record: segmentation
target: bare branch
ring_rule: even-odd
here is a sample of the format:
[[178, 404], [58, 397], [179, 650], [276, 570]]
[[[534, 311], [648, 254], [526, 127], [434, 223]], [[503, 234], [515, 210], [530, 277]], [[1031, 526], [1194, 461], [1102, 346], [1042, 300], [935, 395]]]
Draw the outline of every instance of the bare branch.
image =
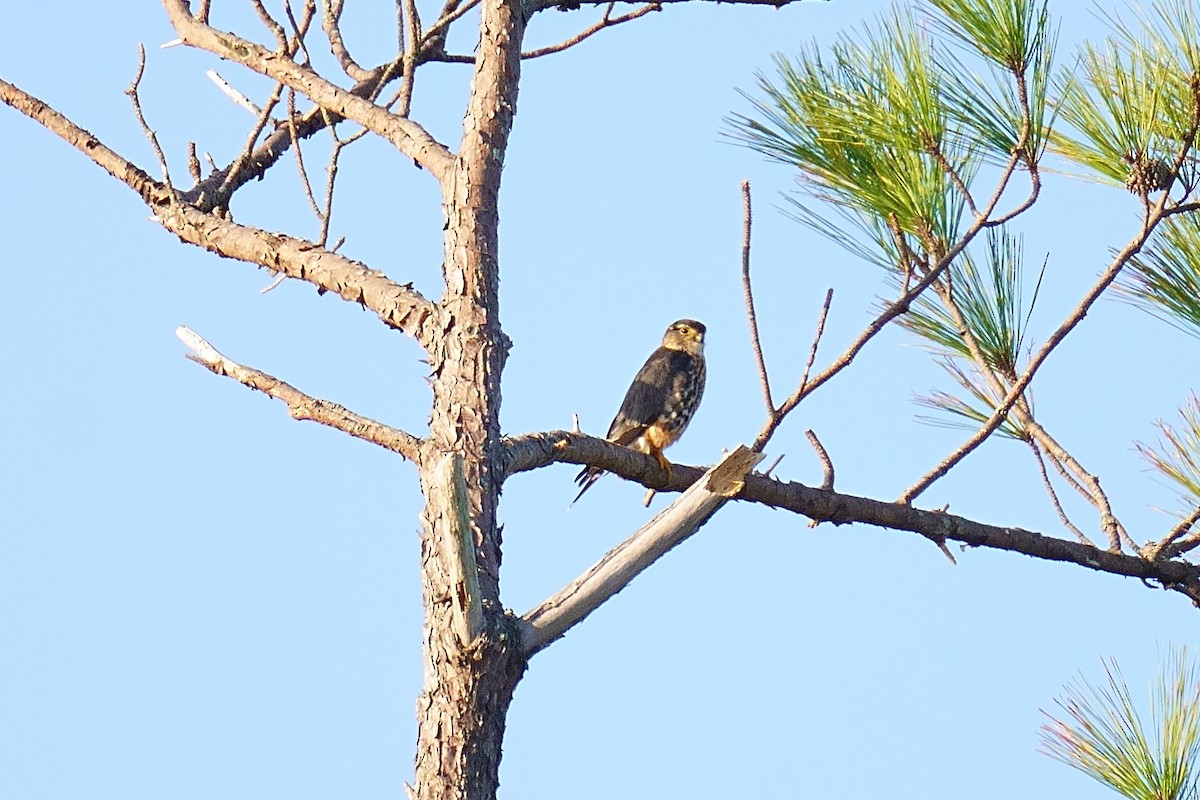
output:
[[279, 46], [279, 52], [287, 52], [288, 48], [288, 37], [282, 26], [271, 16], [264, 6], [261, 0], [250, 0], [255, 11], [264, 25], [276, 40]]
[[[604, 5], [609, 0], [544, 0], [524, 0], [524, 9], [527, 15], [531, 15], [537, 12], [553, 8], [564, 10], [573, 10], [585, 5]], [[802, 1], [800, 0], [710, 0], [710, 1], [731, 4], [751, 5], [778, 8]], [[658, 0], [659, 4], [690, 2], [695, 0]]]
[[1070, 530], [1082, 544], [1094, 546], [1090, 539], [1076, 526], [1071, 522], [1062, 505], [1047, 472], [1044, 459], [1040, 450], [1034, 442], [1029, 442], [1030, 447], [1037, 462], [1039, 471], [1043, 484], [1060, 519], [1064, 526]]
[[481, 0], [469, 0], [465, 3], [460, 4], [460, 0], [447, 0], [438, 20], [425, 31], [422, 44], [423, 48], [433, 46], [440, 50], [448, 28], [451, 24], [479, 5]]
[[139, 44], [139, 62], [135, 77], [125, 92], [130, 99], [138, 122], [144, 134], [150, 143], [161, 170], [162, 178], [167, 188], [171, 189], [171, 180], [166, 158], [155, 133], [148, 124], [142, 110], [138, 91], [144, 73], [146, 61], [144, 46]]
[[196, 333], [185, 327], [176, 329], [176, 336], [193, 352], [188, 357], [216, 374], [229, 377], [284, 403], [292, 417], [298, 420], [313, 421], [333, 428], [396, 453], [414, 462], [419, 462], [422, 440], [406, 432], [358, 415], [335, 403], [310, 397], [286, 383], [263, 372], [243, 365], [229, 359]]
[[570, 584], [521, 618], [526, 625], [522, 645], [526, 655], [532, 655], [547, 646], [630, 583], [635, 578], [674, 547], [696, 532], [726, 502], [740, 491], [749, 472], [764, 456], [741, 446], [707, 472], [653, 519]]
[[752, 209], [750, 185], [748, 181], [743, 181], [741, 187], [743, 202], [743, 231], [741, 273], [743, 290], [747, 316], [750, 328], [751, 342], [768, 416], [769, 419], [776, 414], [776, 409], [773, 401], [767, 369], [761, 345], [750, 274], [751, 248]]
[[305, 95], [318, 105], [333, 113], [354, 121], [380, 135], [440, 180], [444, 178], [453, 161], [453, 156], [445, 146], [438, 142], [422, 127], [326, 80], [312, 69], [233, 34], [215, 29], [201, 22], [190, 14], [185, 0], [163, 0], [170, 20], [177, 33], [186, 44], [206, 50], [221, 57], [240, 63], [254, 71], [276, 80]]
[[816, 330], [807, 361], [798, 387], [784, 402], [778, 409], [770, 409], [767, 421], [756, 438], [752, 449], [761, 451], [781, 423], [807, 393], [809, 376], [824, 330], [833, 295], [833, 289], [829, 288], [827, 292], [819, 315]]
[[[922, 510], [903, 502], [894, 503], [819, 489], [751, 473], [735, 499], [787, 510], [813, 519], [837, 524], [862, 523], [896, 531], [912, 532], [932, 539], [1019, 553], [1044, 560], [1073, 563], [1096, 571], [1157, 581], [1166, 588], [1181, 592], [1200, 605], [1200, 566], [1177, 560], [1160, 559], [1152, 562], [1139, 556], [1105, 550], [1019, 528], [990, 525], [938, 510]], [[658, 483], [663, 475], [653, 458], [602, 440], [560, 430], [503, 439], [506, 452], [506, 476], [558, 462], [598, 466], [626, 478], [663, 491], [683, 491], [703, 476], [703, 469], [675, 464], [667, 484]]]
[[322, 0], [323, 9], [322, 20], [322, 28], [330, 45], [331, 52], [345, 73], [352, 79], [359, 82], [369, 80], [373, 75], [372, 71], [365, 69], [356, 62], [350, 54], [342, 38], [340, 27], [340, 20], [343, 8], [343, 0]]
[[521, 53], [523, 59], [532, 59], [560, 52], [576, 45], [605, 29], [642, 17], [649, 13], [661, 11], [662, 7], [660, 2], [654, 2], [614, 18], [610, 16], [615, 7], [616, 2], [608, 2], [601, 20], [572, 37], [557, 44]]
[[433, 333], [429, 324], [435, 312], [433, 305], [409, 285], [397, 284], [382, 273], [307, 240], [274, 233], [236, 223], [181, 205], [169, 208], [159, 206], [154, 209], [159, 222], [168, 230], [188, 242], [220, 255], [265, 266], [274, 271], [314, 284], [321, 293], [332, 292], [346, 300], [358, 303], [376, 313], [385, 324], [415, 337], [426, 348]]
[[290, 89], [287, 94], [288, 126], [293, 138], [293, 150], [303, 190], [311, 210], [323, 227], [325, 221], [322, 216], [322, 210], [315, 197], [304, 160], [302, 147], [295, 128], [296, 111], [295, 102], [295, 91]]
[[173, 192], [48, 105], [11, 84], [0, 79], [0, 100], [34, 120], [63, 139], [138, 194], [151, 207], [161, 225], [184, 240], [220, 255], [256, 264], [314, 284], [322, 292], [331, 292], [374, 311], [389, 326], [413, 336], [425, 347], [433, 335], [428, 324], [434, 314], [434, 306], [410, 285], [400, 285], [381, 273], [311, 242], [242, 225], [176, 201]]
[[208, 69], [205, 73], [208, 78], [233, 102], [256, 116], [261, 114], [262, 110], [248, 98], [226, 81], [213, 69]]
[[[270, 120], [275, 108], [281, 100], [285, 84], [277, 83], [268, 99], [259, 113], [256, 123], [247, 137], [242, 151], [226, 171], [222, 172], [214, 171], [208, 180], [198, 185], [185, 197], [191, 199], [193, 193], [200, 192], [196, 197], [196, 202], [207, 211], [210, 207], [228, 206], [230, 196], [236, 187], [244, 185], [246, 181], [237, 182], [239, 178], [253, 163], [256, 142]], [[212, 195], [205, 196], [203, 187], [215, 184], [216, 188]]]
[[1178, 523], [1161, 541], [1150, 547], [1142, 549], [1143, 555], [1150, 560], [1158, 560], [1164, 557], [1173, 557], [1189, 551], [1200, 545], [1200, 534], [1188, 533], [1200, 520], [1200, 507], [1197, 507], [1185, 518]]
[[407, 30], [401, 37], [403, 70], [400, 89], [397, 98], [397, 114], [407, 117], [410, 113], [418, 54], [422, 44], [421, 23], [415, 0], [403, 0], [403, 15], [405, 19]]

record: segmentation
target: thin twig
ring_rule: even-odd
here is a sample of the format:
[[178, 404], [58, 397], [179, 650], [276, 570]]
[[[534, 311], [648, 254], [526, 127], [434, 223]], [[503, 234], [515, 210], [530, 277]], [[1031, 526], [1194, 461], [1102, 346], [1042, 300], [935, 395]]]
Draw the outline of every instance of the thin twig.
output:
[[248, 135], [242, 151], [234, 162], [229, 167], [216, 193], [221, 203], [228, 203], [228, 197], [232, 192], [242, 171], [254, 162], [255, 150], [255, 144], [268, 123], [275, 108], [283, 97], [284, 83], [277, 83], [272, 93], [259, 114], [255, 125]]
[[150, 143], [161, 170], [164, 183], [169, 191], [173, 188], [165, 155], [158, 141], [156, 134], [148, 124], [142, 110], [138, 91], [145, 70], [146, 58], [144, 45], [138, 44], [139, 62], [135, 77], [125, 92], [131, 101], [136, 118], [144, 134]]
[[297, 116], [295, 104], [295, 91], [289, 89], [287, 95], [288, 126], [293, 138], [293, 150], [302, 186], [306, 197], [314, 214], [323, 227], [325, 222], [321, 208], [317, 203], [307, 171], [299, 138], [296, 132], [295, 123]]
[[1171, 557], [1187, 551], [1200, 544], [1200, 537], [1194, 535], [1186, 536], [1193, 526], [1200, 521], [1200, 506], [1192, 510], [1192, 512], [1173, 527], [1164, 538], [1147, 548], [1143, 549], [1143, 555], [1150, 560], [1155, 560], [1169, 553]]
[[403, 0], [403, 16], [407, 24], [407, 37], [402, 24], [398, 34], [403, 55], [403, 69], [400, 88], [396, 103], [396, 113], [406, 117], [410, 114], [417, 59], [423, 38], [421, 31], [421, 23], [415, 0]]
[[814, 337], [800, 383], [795, 391], [783, 403], [779, 408], [769, 410], [768, 419], [754, 441], [752, 449], [759, 451], [765, 446], [784, 419], [799, 403], [807, 393], [809, 373], [816, 356], [819, 344], [822, 338], [834, 291], [830, 287], [827, 291], [818, 320]]
[[322, 28], [329, 43], [331, 52], [346, 75], [358, 82], [363, 82], [371, 78], [373, 73], [359, 65], [351, 55], [344, 42], [340, 29], [340, 20], [343, 8], [343, 0], [323, 0]]
[[[800, 383], [800, 392], [806, 387], [811, 369], [815, 361], [820, 343], [823, 337], [825, 326], [830, 309], [834, 291], [832, 287], [827, 290], [818, 319], [817, 325], [802, 375]], [[786, 401], [782, 410], [790, 410], [790, 407], [794, 407], [794, 403], [790, 406]]]
[[743, 227], [741, 273], [744, 298], [751, 337], [751, 342], [768, 416], [774, 416], [776, 410], [772, 397], [769, 379], [761, 344], [750, 274], [751, 254], [752, 209], [750, 183], [744, 180], [741, 185], [743, 204]]
[[261, 0], [251, 0], [251, 3], [260, 19], [276, 40], [281, 52], [287, 52], [288, 48], [288, 38], [284, 29], [269, 13], [266, 9]]
[[1092, 541], [1076, 526], [1071, 522], [1062, 505], [1049, 477], [1041, 451], [1032, 440], [1029, 445], [1037, 462], [1040, 475], [1044, 486], [1061, 521], [1075, 536], [1083, 544], [1094, 546]]
[[460, 6], [458, 0], [448, 0], [438, 20], [426, 29], [422, 43], [423, 49], [439, 38], [444, 38], [446, 29], [454, 22], [479, 5], [482, 0], [470, 0]]
[[284, 9], [294, 34], [287, 51], [293, 56], [298, 52], [303, 51], [304, 60], [300, 64], [311, 65], [311, 57], [305, 41], [308, 31], [315, 14], [315, 0], [305, 0], [302, 18], [297, 22], [292, 9], [290, 0], [285, 0]]
[[557, 44], [521, 53], [522, 59], [532, 59], [560, 52], [578, 44], [602, 30], [639, 18], [649, 13], [663, 10], [661, 4], [656, 2], [641, 7], [635, 10], [614, 18], [609, 16], [615, 7], [616, 2], [610, 2], [607, 6], [601, 20], [572, 37]]

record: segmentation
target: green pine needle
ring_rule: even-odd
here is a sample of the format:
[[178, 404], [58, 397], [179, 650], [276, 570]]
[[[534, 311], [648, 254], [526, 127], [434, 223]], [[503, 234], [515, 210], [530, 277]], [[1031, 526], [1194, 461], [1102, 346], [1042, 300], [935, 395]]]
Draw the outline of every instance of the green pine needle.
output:
[[1152, 468], [1175, 485], [1186, 508], [1190, 510], [1200, 506], [1200, 401], [1194, 393], [1189, 402], [1178, 410], [1180, 421], [1178, 428], [1160, 420], [1156, 424], [1161, 436], [1154, 446], [1135, 441], [1136, 450], [1150, 463]]
[[1042, 752], [1104, 783], [1131, 800], [1195, 800], [1200, 794], [1200, 688], [1196, 666], [1190, 660], [1185, 647], [1168, 655], [1149, 701], [1149, 727], [1144, 723], [1125, 680], [1115, 662], [1105, 661], [1106, 684], [1097, 686], [1080, 677], [1079, 683], [1067, 685], [1065, 697], [1056, 701], [1064, 715], [1047, 714], [1049, 721], [1041, 727]]
[[1119, 287], [1122, 296], [1136, 306], [1193, 335], [1200, 336], [1200, 219], [1195, 214], [1175, 215], [1158, 227], [1150, 244], [1131, 263], [1132, 269], [1123, 276]]
[[1103, 179], [1119, 184], [1125, 182], [1131, 163], [1143, 159], [1158, 159], [1173, 165], [1191, 124], [1200, 78], [1200, 41], [1195, 0], [1158, 0], [1147, 13], [1139, 10], [1137, 25], [1129, 25], [1114, 15], [1107, 18], [1112, 33], [1102, 45], [1084, 44], [1080, 50], [1078, 75], [1058, 81], [1062, 118], [1074, 132], [1055, 131], [1050, 142], [1053, 149], [1071, 161], [1084, 166]]

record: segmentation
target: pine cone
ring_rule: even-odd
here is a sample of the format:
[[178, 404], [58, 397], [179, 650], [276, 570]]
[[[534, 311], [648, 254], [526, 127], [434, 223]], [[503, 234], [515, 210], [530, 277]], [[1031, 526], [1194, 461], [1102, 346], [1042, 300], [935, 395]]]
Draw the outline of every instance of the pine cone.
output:
[[1130, 166], [1128, 175], [1125, 181], [1125, 186], [1131, 193], [1145, 197], [1151, 192], [1164, 190], [1169, 187], [1171, 180], [1171, 173], [1170, 166], [1161, 159], [1140, 156], [1124, 158]]

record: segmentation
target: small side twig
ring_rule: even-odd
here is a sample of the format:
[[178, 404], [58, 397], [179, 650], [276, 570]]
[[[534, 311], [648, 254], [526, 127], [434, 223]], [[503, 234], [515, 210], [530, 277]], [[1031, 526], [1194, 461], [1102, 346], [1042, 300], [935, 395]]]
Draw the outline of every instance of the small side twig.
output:
[[351, 55], [343, 40], [340, 28], [340, 20], [343, 8], [343, 0], [322, 0], [322, 28], [325, 33], [331, 52], [344, 72], [352, 79], [359, 83], [372, 78], [372, 71], [363, 68]]
[[610, 16], [615, 7], [616, 2], [610, 2], [607, 6], [601, 20], [572, 37], [557, 44], [521, 53], [522, 59], [532, 59], [560, 52], [578, 44], [603, 30], [641, 17], [652, 12], [662, 11], [661, 3], [651, 3], [617, 17]]
[[756, 313], [750, 273], [751, 255], [752, 209], [750, 183], [744, 180], [741, 185], [743, 204], [743, 228], [741, 274], [745, 305], [750, 329], [752, 347], [768, 415], [773, 415], [776, 411], [772, 396], [769, 378], [762, 348]]
[[396, 113], [406, 117], [410, 114], [417, 61], [423, 40], [421, 29], [421, 23], [415, 0], [403, 0], [403, 22], [399, 29], [399, 42], [402, 55], [402, 67], [401, 84], [396, 104]]
[[1200, 505], [1173, 527], [1164, 538], [1143, 550], [1143, 555], [1150, 561], [1156, 560], [1166, 554], [1172, 556], [1180, 554], [1193, 548], [1200, 543], [1200, 538], [1195, 535], [1186, 535], [1200, 520]]
[[1042, 453], [1035, 442], [1029, 441], [1029, 445], [1037, 462], [1040, 475], [1044, 486], [1061, 521], [1076, 537], [1082, 544], [1094, 546], [1093, 542], [1076, 526], [1070, 520], [1064, 509], [1049, 477]]
[[158, 141], [156, 133], [149, 126], [141, 108], [139, 93], [139, 87], [145, 71], [146, 57], [144, 45], [138, 44], [139, 62], [135, 77], [125, 92], [131, 101], [136, 118], [144, 134], [150, 143], [161, 170], [164, 183], [169, 193], [173, 187], [165, 155]]
[[287, 123], [293, 139], [292, 146], [301, 182], [305, 195], [314, 214], [324, 227], [325, 221], [323, 217], [321, 208], [317, 202], [305, 163], [300, 138], [296, 130], [295, 123], [297, 116], [295, 102], [296, 92], [290, 88], [287, 93]]
[[776, 409], [772, 409], [768, 415], [768, 419], [756, 438], [752, 449], [760, 451], [772, 437], [775, 431], [790, 412], [795, 409], [808, 391], [808, 378], [823, 334], [833, 295], [832, 287], [827, 292], [819, 315], [814, 338], [800, 383], [795, 391]]
[[251, 0], [251, 3], [260, 19], [271, 34], [275, 38], [281, 52], [287, 52], [288, 48], [288, 37], [283, 27], [272, 17], [263, 4], [261, 0]]
[[831, 491], [834, 489], [835, 472], [834, 467], [828, 453], [813, 430], [807, 429], [805, 434], [823, 467], [823, 480], [821, 486], [822, 490]]

